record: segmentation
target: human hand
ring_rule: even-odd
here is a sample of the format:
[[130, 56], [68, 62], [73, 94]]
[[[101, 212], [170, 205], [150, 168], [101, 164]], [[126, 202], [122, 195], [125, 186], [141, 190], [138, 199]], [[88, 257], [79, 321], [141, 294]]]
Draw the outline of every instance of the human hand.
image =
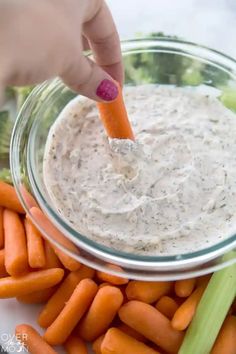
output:
[[[38, 83], [58, 75], [74, 91], [98, 101], [107, 101], [115, 99], [118, 92], [114, 79], [122, 84], [123, 78], [123, 71], [119, 38], [114, 22], [107, 6], [104, 0], [0, 0], [0, 21], [1, 25], [0, 38], [0, 86], [15, 85], [21, 86]], [[83, 55], [83, 45], [86, 41], [92, 50], [95, 62]]]

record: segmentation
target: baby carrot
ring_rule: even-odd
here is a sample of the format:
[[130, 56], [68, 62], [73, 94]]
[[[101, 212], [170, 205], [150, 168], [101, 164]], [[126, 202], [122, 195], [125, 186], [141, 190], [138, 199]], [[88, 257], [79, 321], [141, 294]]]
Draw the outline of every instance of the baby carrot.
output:
[[64, 346], [66, 346], [65, 347], [67, 354], [88, 354], [88, 351], [85, 343], [81, 338], [74, 336], [70, 336], [67, 340]]
[[6, 209], [5, 209], [3, 213], [3, 217], [5, 240], [5, 266], [8, 273], [13, 276], [17, 276], [28, 271], [28, 257], [27, 252], [25, 231], [22, 223], [19, 216], [16, 212]]
[[20, 186], [20, 190], [24, 200], [26, 204], [29, 209], [33, 207], [38, 207], [38, 204], [34, 198], [22, 183]]
[[110, 328], [105, 335], [103, 342], [102, 340], [101, 350], [102, 354], [129, 354], [133, 353], [138, 354], [157, 354], [159, 353], [155, 350], [149, 347], [145, 344], [141, 342], [140, 342], [133, 338], [116, 328]]
[[196, 284], [196, 278], [190, 278], [192, 279], [179, 280], [175, 282], [175, 292], [177, 296], [182, 297], [186, 297], [190, 296], [193, 291]]
[[56, 290], [56, 288], [54, 287], [50, 287], [52, 288], [45, 289], [31, 293], [19, 296], [16, 299], [20, 302], [27, 304], [38, 304], [45, 303], [53, 294]]
[[0, 205], [4, 207], [12, 210], [19, 213], [25, 213], [25, 212], [18, 198], [15, 190], [14, 187], [4, 182], [0, 181]]
[[45, 240], [44, 244], [45, 254], [45, 267], [44, 265], [43, 269], [57, 268], [61, 268], [63, 267], [59, 259], [48, 241]]
[[84, 340], [88, 341], [92, 341], [101, 335], [106, 331], [113, 320], [123, 302], [123, 296], [121, 291], [117, 287], [111, 286], [107, 286], [98, 290], [98, 291], [87, 313], [80, 323], [78, 327], [78, 333]]
[[117, 328], [123, 332], [131, 337], [132, 337], [139, 341], [144, 342], [146, 341], [146, 338], [141, 334], [135, 330], [124, 323], [121, 323]]
[[[118, 287], [122, 293], [123, 297], [123, 303], [127, 302], [128, 301], [125, 290], [125, 285], [121, 286]], [[100, 289], [106, 286], [110, 286], [113, 284], [105, 282], [100, 284], [99, 283], [98, 289]]]
[[80, 269], [77, 271], [69, 273], [53, 295], [49, 300], [39, 315], [38, 322], [40, 326], [45, 328], [50, 326], [62, 310], [80, 281], [87, 278], [93, 278], [94, 272], [96, 272], [92, 269], [83, 265], [82, 265]]
[[61, 312], [55, 320], [47, 329], [44, 335], [44, 339], [51, 345], [56, 345], [63, 344], [68, 338], [75, 327], [89, 307], [97, 291], [97, 285], [93, 280], [89, 279], [83, 279], [77, 286], [72, 294], [70, 298]]
[[236, 315], [236, 298], [235, 301], [233, 303], [232, 307], [233, 313], [235, 313]]
[[3, 209], [4, 211], [3, 207], [0, 206], [0, 251], [4, 246], [4, 237], [3, 222]]
[[[118, 276], [106, 273], [107, 272], [97, 271], [96, 274], [98, 279], [104, 282], [107, 282], [114, 285], [120, 285], [127, 284], [129, 280], [125, 278]], [[117, 265], [111, 264], [107, 264], [107, 268], [109, 268], [109, 269], [121, 272], [123, 271], [122, 268]]]
[[0, 250], [0, 278], [8, 276], [8, 274], [5, 267], [5, 262], [4, 249]]
[[92, 347], [92, 348], [95, 353], [96, 354], [102, 354], [101, 347], [103, 340], [105, 336], [106, 335], [102, 335], [99, 337], [93, 342]]
[[126, 288], [126, 294], [128, 299], [131, 300], [137, 300], [142, 301], [146, 303], [152, 303], [156, 301], [161, 297], [164, 295], [169, 294], [172, 288], [172, 283], [169, 281], [152, 282], [146, 281], [148, 282], [142, 281], [137, 281], [133, 280], [135, 281], [130, 281]]
[[114, 101], [110, 102], [100, 102], [96, 104], [99, 110], [101, 119], [107, 133], [108, 137], [113, 138], [134, 140], [134, 135], [130, 124], [125, 106], [123, 99], [122, 90], [117, 82], [117, 87], [119, 91], [118, 97]]
[[151, 305], [138, 301], [129, 301], [120, 308], [119, 313], [120, 320], [140, 333], [170, 354], [176, 354], [181, 344], [183, 339], [184, 333], [183, 333], [172, 328], [170, 322], [167, 318]]
[[57, 353], [51, 346], [47, 344], [44, 340], [34, 328], [30, 326], [25, 324], [21, 324], [16, 327], [15, 332], [16, 337], [26, 348], [31, 354], [57, 354]]
[[185, 330], [189, 325], [195, 313], [198, 304], [203, 294], [206, 287], [206, 284], [196, 288], [194, 292], [181, 304], [175, 313], [172, 319], [171, 324], [174, 329], [179, 330]]
[[228, 316], [225, 320], [222, 326], [211, 352], [211, 354], [221, 354], [225, 353], [230, 354], [235, 354], [236, 352], [236, 317], [234, 316]]
[[178, 305], [175, 300], [168, 296], [162, 296], [158, 301], [155, 306], [157, 310], [159, 310], [162, 314], [166, 316], [167, 318], [172, 319], [173, 316], [178, 308]]
[[[42, 228], [46, 232], [56, 241], [61, 245], [65, 247], [65, 248], [78, 255], [79, 253], [78, 248], [59, 231], [49, 220], [39, 208], [34, 207], [30, 209], [30, 212], [33, 217], [39, 224]], [[76, 270], [80, 267], [80, 263], [62, 251], [57, 247], [52, 244], [51, 245], [64, 267], [71, 271], [75, 271]]]
[[100, 289], [106, 286], [110, 286], [112, 284], [105, 282], [100, 284], [99, 284], [98, 288]]
[[45, 254], [43, 241], [42, 237], [40, 233], [33, 224], [30, 219], [26, 217], [24, 221], [27, 243], [28, 257], [28, 261], [31, 268], [41, 268], [45, 265], [46, 261], [46, 257]]
[[203, 285], [207, 284], [210, 280], [212, 276], [212, 274], [208, 274], [206, 275], [201, 276], [197, 278], [196, 279], [196, 285], [197, 287]]
[[63, 277], [64, 273], [63, 269], [55, 268], [56, 269], [43, 270], [32, 272], [25, 275], [20, 276], [16, 277], [7, 277], [0, 279], [0, 298], [4, 298], [17, 297], [26, 294], [45, 289], [53, 286], [59, 283]]

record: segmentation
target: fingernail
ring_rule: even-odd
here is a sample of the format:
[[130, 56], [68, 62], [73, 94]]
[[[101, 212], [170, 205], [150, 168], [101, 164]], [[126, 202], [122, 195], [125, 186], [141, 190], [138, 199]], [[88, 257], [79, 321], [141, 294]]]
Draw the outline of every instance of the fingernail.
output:
[[97, 88], [96, 93], [96, 95], [100, 98], [105, 101], [111, 101], [115, 99], [118, 95], [118, 88], [114, 82], [110, 80], [106, 79], [104, 79], [99, 85]]

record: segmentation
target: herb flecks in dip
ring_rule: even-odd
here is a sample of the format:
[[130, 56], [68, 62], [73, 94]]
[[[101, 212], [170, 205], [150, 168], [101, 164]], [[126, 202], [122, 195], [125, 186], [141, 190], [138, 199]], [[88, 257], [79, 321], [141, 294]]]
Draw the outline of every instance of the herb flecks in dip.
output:
[[111, 141], [106, 137], [95, 103], [88, 99], [76, 98], [65, 108], [51, 129], [49, 134], [45, 153], [44, 168], [44, 180], [53, 203], [63, 218], [77, 231], [99, 243], [123, 251], [151, 255], [184, 253], [201, 249], [214, 244], [231, 235], [236, 220], [236, 116], [222, 105], [217, 98], [207, 96], [187, 89], [147, 86], [125, 88], [124, 93], [127, 110], [136, 138], [136, 142], [115, 139]]

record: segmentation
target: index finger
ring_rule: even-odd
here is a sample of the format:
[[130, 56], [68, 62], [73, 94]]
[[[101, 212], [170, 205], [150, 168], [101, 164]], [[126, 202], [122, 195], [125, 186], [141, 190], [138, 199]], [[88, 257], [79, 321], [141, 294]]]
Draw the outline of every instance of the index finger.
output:
[[109, 74], [116, 80], [122, 84], [123, 82], [124, 74], [119, 36], [113, 19], [109, 9], [103, 0], [99, 9], [94, 16], [94, 17], [87, 22], [84, 23], [83, 27], [84, 35], [88, 38], [96, 63], [100, 66]]

